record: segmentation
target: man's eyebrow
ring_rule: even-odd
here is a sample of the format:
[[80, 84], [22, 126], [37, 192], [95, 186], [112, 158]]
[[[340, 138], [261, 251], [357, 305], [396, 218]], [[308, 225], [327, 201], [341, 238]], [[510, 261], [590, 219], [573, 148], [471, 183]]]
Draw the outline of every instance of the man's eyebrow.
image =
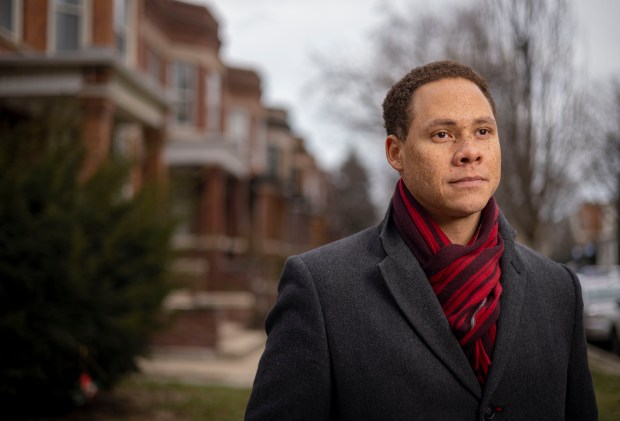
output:
[[494, 118], [490, 117], [482, 117], [474, 120], [474, 125], [485, 124], [494, 125], [496, 124], [496, 120]]
[[427, 129], [433, 128], [439, 126], [456, 126], [457, 124], [456, 120], [438, 118], [440, 119], [434, 119], [428, 122], [424, 127]]
[[[434, 119], [425, 124], [425, 129], [431, 129], [438, 126], [456, 126], [458, 125], [457, 121], [451, 119], [437, 118], [439, 119]], [[496, 120], [491, 117], [481, 117], [473, 120], [473, 125], [482, 125], [480, 124], [496, 125]]]

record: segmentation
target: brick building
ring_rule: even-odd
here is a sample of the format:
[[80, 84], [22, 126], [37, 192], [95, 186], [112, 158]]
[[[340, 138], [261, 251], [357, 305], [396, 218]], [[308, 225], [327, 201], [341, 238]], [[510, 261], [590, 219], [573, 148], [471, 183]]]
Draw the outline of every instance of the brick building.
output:
[[619, 264], [618, 257], [618, 222], [617, 207], [613, 204], [605, 204], [589, 202], [585, 202], [580, 205], [577, 211], [570, 218], [571, 230], [575, 240], [575, 245], [573, 249], [575, 254], [574, 258], [584, 264], [593, 264], [605, 266], [615, 265]]
[[278, 275], [285, 257], [325, 242], [324, 206], [327, 179], [288, 124], [286, 110], [269, 108], [262, 101], [260, 76], [251, 69], [236, 68], [225, 63], [220, 56], [219, 24], [206, 7], [174, 0], [4, 0], [0, 2], [0, 115], [21, 115], [36, 119], [41, 109], [61, 102], [80, 116], [78, 127], [87, 151], [84, 174], [88, 175], [103, 160], [114, 153], [129, 154], [137, 160], [133, 185], [137, 188], [147, 180], [169, 179], [172, 199], [180, 223], [173, 242], [180, 256], [174, 267], [179, 287], [166, 306], [179, 311], [176, 326], [157, 340], [162, 345], [216, 347], [220, 328], [233, 322], [245, 326], [262, 319], [274, 298]]

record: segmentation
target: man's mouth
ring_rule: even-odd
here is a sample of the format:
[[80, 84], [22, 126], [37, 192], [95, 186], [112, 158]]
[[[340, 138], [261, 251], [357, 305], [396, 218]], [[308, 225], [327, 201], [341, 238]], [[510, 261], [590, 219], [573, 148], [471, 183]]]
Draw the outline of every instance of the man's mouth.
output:
[[478, 176], [474, 176], [470, 177], [464, 177], [451, 181], [450, 184], [461, 187], [476, 187], [486, 182], [487, 181], [484, 177]]

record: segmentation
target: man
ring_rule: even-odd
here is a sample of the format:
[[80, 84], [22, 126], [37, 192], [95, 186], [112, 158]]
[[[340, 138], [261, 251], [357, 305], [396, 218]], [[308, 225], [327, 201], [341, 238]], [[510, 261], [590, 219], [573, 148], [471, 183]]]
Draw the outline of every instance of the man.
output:
[[588, 364], [582, 322], [582, 300], [578, 279], [566, 268], [515, 242], [515, 234], [492, 198], [500, 180], [500, 148], [493, 101], [485, 81], [469, 67], [446, 61], [415, 68], [391, 88], [383, 104], [387, 138], [385, 144], [388, 163], [401, 175], [384, 221], [378, 226], [310, 252], [289, 258], [282, 274], [277, 303], [266, 321], [267, 345], [258, 370], [246, 414], [247, 420], [324, 419], [376, 420], [595, 420], [597, 411]]

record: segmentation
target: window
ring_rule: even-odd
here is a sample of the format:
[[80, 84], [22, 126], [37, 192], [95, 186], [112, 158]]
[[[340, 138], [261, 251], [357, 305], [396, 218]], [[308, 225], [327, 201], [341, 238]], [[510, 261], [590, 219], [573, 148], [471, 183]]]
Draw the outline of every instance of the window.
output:
[[193, 234], [197, 233], [198, 211], [199, 207], [198, 198], [205, 194], [205, 187], [201, 180], [200, 173], [195, 169], [173, 167], [170, 172], [170, 179], [172, 183], [170, 201], [173, 214], [178, 222], [176, 225], [176, 234]]
[[196, 74], [194, 67], [187, 63], [177, 62], [173, 68], [173, 87], [174, 96], [173, 105], [175, 122], [181, 124], [190, 125], [194, 123], [195, 110]]
[[267, 149], [267, 168], [268, 176], [273, 178], [277, 178], [279, 170], [279, 152], [278, 148], [274, 145], [270, 145]]
[[0, 26], [8, 31], [13, 32], [15, 28], [14, 18], [14, 14], [15, 6], [13, 0], [0, 0]]
[[75, 50], [81, 47], [83, 41], [82, 32], [82, 26], [84, 23], [84, 5], [82, 0], [55, 0], [54, 21], [55, 49], [59, 51]]
[[21, 21], [22, 0], [0, 0], [0, 29], [7, 31], [11, 34], [13, 39], [17, 39], [20, 31]]
[[291, 168], [291, 182], [294, 188], [295, 194], [301, 194], [302, 192], [302, 172], [297, 168]]
[[127, 0], [114, 0], [114, 26], [115, 40], [117, 53], [121, 56], [125, 56], [127, 49]]
[[206, 88], [207, 129], [210, 131], [220, 131], [221, 105], [221, 76], [217, 73], [213, 72], [208, 75], [206, 79]]
[[228, 118], [228, 134], [230, 139], [235, 143], [240, 146], [246, 145], [248, 140], [250, 130], [249, 123], [249, 117], [247, 111], [241, 108], [233, 108], [230, 112]]
[[162, 79], [162, 66], [161, 59], [158, 53], [151, 48], [148, 48], [147, 53], [147, 73], [150, 79], [155, 83], [159, 85]]
[[236, 196], [237, 188], [237, 184], [234, 179], [229, 177], [226, 182], [225, 196], [226, 216], [226, 235], [231, 237], [235, 237], [238, 233], [238, 217]]

